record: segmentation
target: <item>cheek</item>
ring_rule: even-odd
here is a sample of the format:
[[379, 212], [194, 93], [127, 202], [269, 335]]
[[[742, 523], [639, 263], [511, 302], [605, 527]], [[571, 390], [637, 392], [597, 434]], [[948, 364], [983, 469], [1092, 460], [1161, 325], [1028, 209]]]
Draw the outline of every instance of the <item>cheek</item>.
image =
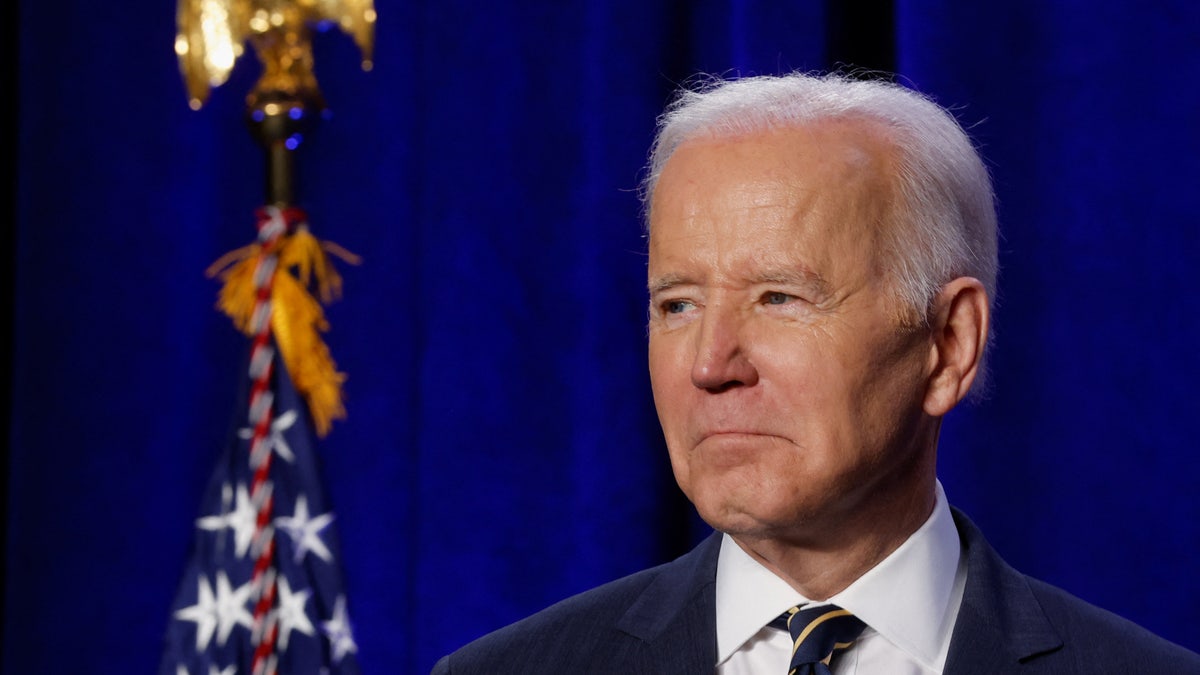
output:
[[923, 352], [919, 347], [880, 340], [872, 350], [862, 355], [863, 362], [855, 372], [856, 376], [848, 385], [847, 399], [851, 417], [855, 422], [861, 444], [883, 455], [893, 453], [897, 448], [911, 441], [912, 425], [920, 418], [924, 387], [923, 372], [924, 365]]
[[691, 387], [690, 376], [690, 361], [687, 360], [684, 342], [679, 336], [657, 336], [652, 334], [649, 340], [648, 353], [649, 376], [655, 403], [661, 419], [672, 418], [677, 410], [686, 407], [685, 397]]
[[693, 389], [690, 379], [690, 364], [687, 360], [683, 342], [678, 335], [656, 335], [652, 332], [648, 343], [649, 373], [655, 407], [667, 447], [669, 458], [676, 481], [685, 494], [691, 497], [691, 483], [689, 465], [690, 448], [687, 441], [688, 412], [691, 408], [690, 394]]
[[776, 331], [760, 340], [751, 358], [772, 400], [788, 407], [783, 412], [807, 416], [841, 397], [845, 388], [845, 365], [833, 342], [813, 327], [805, 327], [798, 329]]
[[648, 367], [652, 388], [657, 395], [659, 383], [663, 381], [663, 360], [664, 356], [661, 342], [661, 338], [657, 338], [652, 335], [649, 339], [648, 344]]

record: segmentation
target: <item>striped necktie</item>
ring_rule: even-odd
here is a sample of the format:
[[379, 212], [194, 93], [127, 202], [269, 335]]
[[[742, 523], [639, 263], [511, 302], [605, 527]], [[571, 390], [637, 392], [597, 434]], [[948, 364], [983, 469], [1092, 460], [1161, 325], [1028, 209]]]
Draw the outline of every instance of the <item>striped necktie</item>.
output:
[[793, 607], [775, 620], [771, 625], [789, 631], [793, 641], [792, 657], [788, 675], [831, 675], [830, 664], [833, 655], [850, 647], [865, 627], [864, 623], [848, 611], [832, 605], [824, 605], [803, 609]]

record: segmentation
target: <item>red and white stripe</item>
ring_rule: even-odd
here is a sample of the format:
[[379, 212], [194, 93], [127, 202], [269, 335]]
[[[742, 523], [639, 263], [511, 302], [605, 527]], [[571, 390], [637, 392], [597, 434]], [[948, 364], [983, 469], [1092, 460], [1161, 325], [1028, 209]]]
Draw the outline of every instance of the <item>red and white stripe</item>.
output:
[[252, 665], [253, 675], [276, 675], [277, 658], [274, 651], [278, 631], [273, 610], [276, 597], [275, 543], [272, 522], [273, 498], [269, 472], [272, 458], [271, 445], [268, 439], [274, 417], [274, 400], [270, 384], [274, 363], [274, 349], [271, 344], [271, 294], [278, 261], [278, 247], [283, 238], [304, 218], [298, 209], [265, 206], [257, 211], [258, 236], [261, 248], [254, 275], [256, 299], [251, 321], [252, 339], [249, 373], [252, 383], [249, 401], [249, 423], [253, 430], [250, 442], [249, 460], [252, 476], [250, 495], [257, 512], [256, 525], [251, 551], [256, 559], [252, 579], [255, 627], [252, 634], [255, 649]]

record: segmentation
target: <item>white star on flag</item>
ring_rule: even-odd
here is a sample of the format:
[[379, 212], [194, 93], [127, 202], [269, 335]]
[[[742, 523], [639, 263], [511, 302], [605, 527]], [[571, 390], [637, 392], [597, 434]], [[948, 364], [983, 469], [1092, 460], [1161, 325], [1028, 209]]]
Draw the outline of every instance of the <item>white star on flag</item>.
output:
[[[235, 551], [238, 558], [244, 557], [252, 542], [256, 529], [257, 511], [251, 500], [245, 484], [239, 484], [236, 493], [236, 505], [233, 511], [226, 510], [221, 514], [207, 516], [197, 519], [197, 526], [202, 529], [212, 531], [217, 531], [227, 527], [233, 530], [235, 542]], [[226, 483], [223, 487], [223, 499], [224, 509], [228, 508], [230, 486]]]
[[196, 622], [196, 648], [197, 652], [205, 650], [217, 625], [216, 604], [210, 584], [204, 575], [200, 575], [199, 580], [196, 604], [179, 610], [175, 612], [175, 617], [182, 620]]
[[332, 652], [332, 658], [335, 664], [339, 663], [346, 655], [357, 651], [357, 646], [354, 640], [346, 608], [345, 595], [339, 595], [336, 600], [333, 615], [330, 620], [322, 622], [322, 630], [330, 640]]
[[197, 604], [178, 610], [174, 615], [180, 619], [197, 623], [196, 647], [197, 651], [204, 651], [215, 630], [217, 634], [217, 644], [223, 646], [235, 625], [241, 625], [249, 629], [253, 624], [253, 619], [246, 607], [251, 591], [251, 584], [247, 583], [233, 591], [225, 571], [218, 571], [216, 577], [216, 597], [205, 575], [199, 575]]
[[253, 617], [246, 607], [252, 591], [252, 584], [248, 582], [232, 591], [229, 580], [224, 571], [217, 571], [216, 609], [218, 622], [218, 632], [217, 637], [218, 645], [224, 645], [230, 633], [235, 625], [241, 625], [248, 629], [253, 628]]
[[326, 562], [332, 562], [332, 555], [320, 537], [320, 532], [334, 520], [334, 514], [330, 512], [310, 519], [306, 497], [301, 494], [296, 500], [294, 513], [291, 517], [284, 516], [275, 519], [275, 524], [289, 534], [293, 541], [295, 549], [294, 559], [297, 564], [301, 562], [307, 552], [311, 551]]
[[[270, 425], [270, 430], [265, 442], [268, 444], [269, 448], [290, 464], [294, 461], [294, 455], [284, 436], [284, 432], [296, 423], [297, 413], [293, 410], [288, 410], [275, 418]], [[254, 435], [254, 429], [250, 427], [245, 427], [238, 430], [238, 436], [243, 439], [251, 439]]]
[[293, 593], [286, 577], [281, 577], [277, 583], [279, 608], [278, 607], [279, 635], [278, 645], [283, 652], [287, 650], [290, 631], [295, 630], [309, 636], [314, 636], [315, 629], [304, 609], [306, 603], [312, 593], [310, 588]]

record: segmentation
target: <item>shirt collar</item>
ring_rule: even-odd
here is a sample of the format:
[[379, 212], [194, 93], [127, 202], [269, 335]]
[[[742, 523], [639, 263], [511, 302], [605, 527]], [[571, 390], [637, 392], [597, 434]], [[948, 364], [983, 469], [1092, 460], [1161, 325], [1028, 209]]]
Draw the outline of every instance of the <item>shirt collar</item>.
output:
[[[890, 555], [828, 601], [852, 612], [883, 637], [920, 662], [938, 671], [943, 666], [961, 595], [960, 542], [942, 486], [938, 481], [934, 509], [927, 521]], [[723, 535], [715, 580], [718, 663], [723, 662], [773, 619], [792, 606], [808, 603], [806, 598], [747, 554], [729, 535]]]
[[810, 602], [798, 592], [747, 554], [728, 534], [723, 534], [718, 560], [715, 587], [718, 664], [723, 662], [762, 629], [765, 625], [784, 612], [787, 608]]

